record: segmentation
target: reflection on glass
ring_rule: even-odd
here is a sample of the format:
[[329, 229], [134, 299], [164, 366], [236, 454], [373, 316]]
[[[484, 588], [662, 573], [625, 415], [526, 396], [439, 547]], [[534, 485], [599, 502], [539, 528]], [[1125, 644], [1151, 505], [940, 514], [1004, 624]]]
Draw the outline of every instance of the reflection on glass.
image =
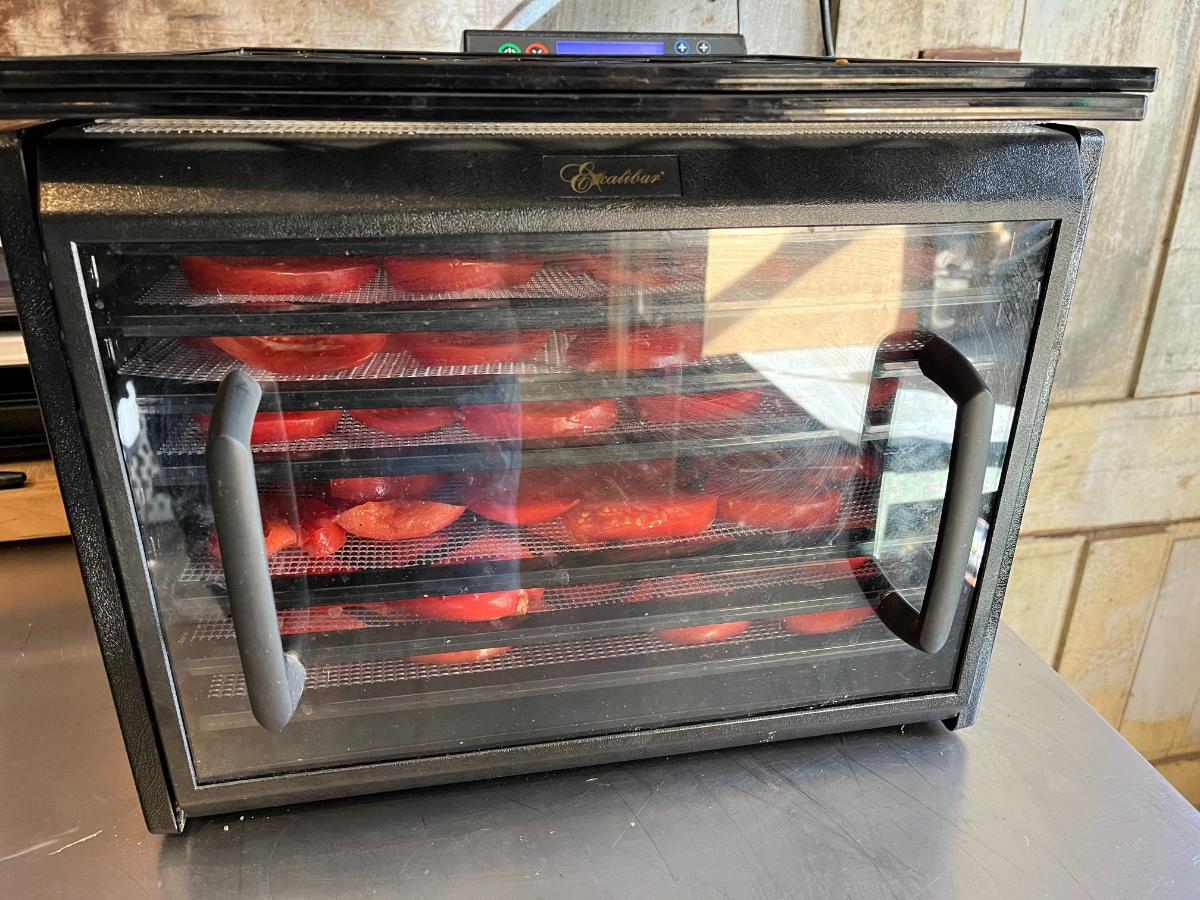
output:
[[[946, 225], [766, 228], [408, 239], [343, 255], [291, 257], [129, 253], [119, 246], [83, 248], [110, 315], [137, 314], [140, 334], [108, 342], [110, 376], [137, 493], [143, 534], [198, 771], [205, 780], [701, 720], [948, 687], [957, 667], [957, 645], [930, 657], [900, 643], [873, 614], [882, 588], [889, 584], [920, 605], [941, 514], [956, 407], [915, 364], [923, 335], [935, 334], [965, 353], [997, 398], [989, 472], [979, 509], [984, 541], [1009, 439], [1053, 225], [1035, 222]], [[297, 719], [267, 741], [248, 713], [207, 491], [204, 453], [216, 384], [234, 368], [244, 368], [265, 387], [251, 437], [263, 532], [282, 634], [310, 670]]]

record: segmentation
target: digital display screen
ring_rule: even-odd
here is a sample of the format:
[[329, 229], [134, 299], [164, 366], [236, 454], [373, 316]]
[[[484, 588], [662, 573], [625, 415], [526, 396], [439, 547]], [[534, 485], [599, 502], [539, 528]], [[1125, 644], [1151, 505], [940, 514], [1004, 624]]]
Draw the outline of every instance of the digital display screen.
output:
[[660, 41], [584, 40], [555, 40], [555, 50], [559, 54], [594, 55], [665, 55], [665, 44]]

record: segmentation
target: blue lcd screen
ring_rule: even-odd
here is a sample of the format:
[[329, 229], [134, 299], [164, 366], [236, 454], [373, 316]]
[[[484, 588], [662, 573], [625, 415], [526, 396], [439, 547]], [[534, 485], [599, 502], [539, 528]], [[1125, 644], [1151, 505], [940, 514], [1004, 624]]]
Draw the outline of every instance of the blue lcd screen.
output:
[[598, 55], [664, 55], [664, 42], [640, 41], [624, 41], [556, 40], [555, 45], [557, 54]]

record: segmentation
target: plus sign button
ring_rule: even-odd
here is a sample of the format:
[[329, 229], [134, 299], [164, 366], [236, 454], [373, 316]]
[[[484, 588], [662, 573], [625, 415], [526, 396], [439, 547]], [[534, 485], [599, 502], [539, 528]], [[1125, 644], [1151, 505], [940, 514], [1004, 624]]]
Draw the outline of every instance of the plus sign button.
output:
[[706, 41], [700, 41], [697, 45], [696, 50], [701, 54], [706, 54], [710, 53], [711, 45]]
[[676, 54], [681, 55], [686, 55], [690, 49], [689, 43], [685, 40], [680, 39], [675, 42], [674, 47]]

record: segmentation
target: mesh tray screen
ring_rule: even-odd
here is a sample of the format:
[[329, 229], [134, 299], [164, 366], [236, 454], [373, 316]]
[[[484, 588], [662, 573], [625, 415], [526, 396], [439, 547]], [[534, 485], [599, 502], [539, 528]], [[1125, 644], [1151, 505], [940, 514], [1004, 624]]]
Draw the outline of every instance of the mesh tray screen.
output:
[[[339, 304], [354, 305], [415, 304], [460, 300], [491, 299], [568, 299], [572, 301], [606, 301], [624, 298], [685, 294], [703, 297], [704, 281], [697, 276], [695, 265], [674, 264], [668, 268], [664, 263], [678, 262], [665, 253], [657, 256], [655, 272], [669, 279], [657, 285], [638, 287], [609, 285], [584, 274], [574, 274], [559, 266], [545, 265], [525, 284], [515, 288], [423, 293], [409, 293], [393, 287], [382, 271], [366, 284], [352, 291], [332, 294], [302, 295], [274, 295], [272, 301], [299, 304]], [[228, 294], [204, 294], [191, 291], [180, 271], [172, 271], [161, 278], [139, 298], [138, 304], [183, 307], [196, 307], [242, 303], [262, 306], [263, 296]]]
[[[823, 426], [781, 395], [767, 394], [757, 412], [739, 415], [726, 421], [693, 426], [643, 423], [626, 401], [618, 401], [620, 419], [614, 427], [570, 440], [578, 443], [620, 443], [623, 438], [634, 436], [640, 439], [670, 440], [777, 432], [826, 432]], [[297, 440], [255, 444], [252, 449], [255, 455], [280, 454], [302, 455], [354, 449], [393, 449], [447, 445], [496, 444], [496, 438], [478, 435], [458, 423], [416, 436], [394, 436], [364, 425], [348, 415], [344, 415], [335, 430], [327, 435]], [[166, 456], [203, 454], [205, 447], [205, 435], [191, 417], [171, 420], [179, 425], [163, 437], [157, 448], [160, 454]]]
[[[524, 555], [565, 557], [608, 549], [705, 546], [716, 540], [728, 540], [774, 533], [768, 529], [743, 527], [718, 520], [709, 529], [696, 536], [622, 541], [618, 543], [575, 542], [561, 520], [520, 528], [504, 526], [468, 514], [430, 537], [388, 542], [351, 537], [337, 554], [315, 561], [299, 549], [289, 549], [273, 555], [268, 562], [272, 577], [290, 577], [352, 571], [433, 566], [520, 558]], [[208, 557], [188, 563], [178, 581], [184, 583], [224, 584], [224, 573], [215, 558]], [[878, 499], [869, 492], [859, 492], [841, 506], [840, 522], [856, 524], [874, 517]]]
[[[406, 659], [365, 660], [351, 663], [314, 666], [307, 671], [306, 691], [333, 688], [350, 688], [393, 683], [414, 679], [429, 680], [441, 677], [526, 669], [537, 667], [639, 656], [666, 650], [678, 653], [682, 648], [700, 658], [715, 647], [751, 648], [754, 643], [786, 637], [807, 640], [787, 631], [776, 621], [757, 622], [737, 637], [722, 642], [686, 648], [670, 644], [650, 634], [623, 635], [549, 644], [537, 644], [518, 647], [503, 655], [474, 663], [453, 665], [433, 665], [410, 662]], [[215, 700], [245, 697], [245, 678], [239, 673], [211, 675], [207, 698]], [[839, 634], [840, 644], [848, 646], [866, 642], [895, 643], [895, 639], [880, 640], [880, 630], [867, 626]]]
[[[634, 582], [586, 584], [547, 588], [538, 612], [550, 613], [580, 608], [621, 604], [637, 585], [652, 589], [656, 599], [679, 599], [747, 588], [775, 586], [783, 584], [810, 585], [830, 580], [830, 570], [816, 566], [790, 566], [652, 578]], [[333, 607], [285, 609], [277, 613], [284, 633], [317, 632], [333, 610], [348, 610], [367, 628], [393, 626], [399, 622], [423, 622], [418, 615], [391, 610], [386, 616], [373, 611], [370, 603], [348, 604]], [[202, 618], [194, 623], [181, 640], [188, 643], [234, 639], [233, 623], [227, 616], [218, 614]], [[874, 569], [863, 574], [874, 574]]]

